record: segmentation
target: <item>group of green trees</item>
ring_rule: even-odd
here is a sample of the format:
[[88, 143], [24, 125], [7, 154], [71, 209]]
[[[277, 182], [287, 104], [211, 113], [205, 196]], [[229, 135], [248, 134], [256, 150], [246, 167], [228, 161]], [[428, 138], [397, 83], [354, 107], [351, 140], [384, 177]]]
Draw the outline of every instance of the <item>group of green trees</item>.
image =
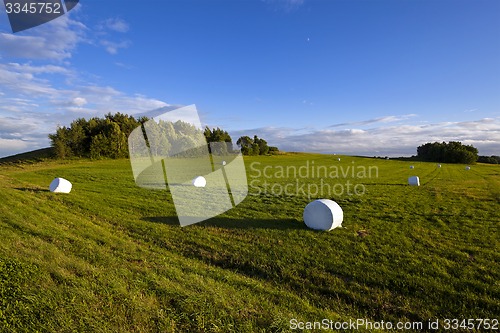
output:
[[[129, 156], [128, 138], [134, 129], [146, 123], [148, 118], [144, 117], [137, 119], [132, 116], [119, 113], [113, 115], [109, 113], [102, 118], [95, 117], [88, 120], [80, 118], [72, 122], [69, 127], [63, 126], [58, 128], [55, 134], [49, 135], [54, 152], [57, 158], [86, 157], [94, 159], [105, 158], [125, 158]], [[183, 147], [190, 147], [197, 146], [205, 138], [208, 143], [210, 152], [215, 154], [231, 152], [233, 148], [232, 139], [228, 132], [218, 128], [211, 129], [207, 127], [202, 131], [187, 123], [180, 121], [174, 123], [161, 121], [157, 122], [148, 122], [145, 130], [150, 132], [153, 141], [147, 142], [150, 149], [155, 150], [154, 154], [166, 154], [173, 151], [183, 152]], [[249, 136], [243, 136], [236, 142], [244, 155], [263, 155], [278, 152], [277, 147], [269, 147], [266, 141], [255, 136], [252, 140]]]
[[128, 148], [127, 139], [130, 133], [148, 119], [145, 118], [139, 119], [119, 113], [112, 115], [109, 113], [103, 118], [99, 118], [95, 117], [88, 120], [80, 118], [72, 122], [69, 127], [63, 126], [58, 128], [55, 134], [50, 134], [49, 138], [55, 154], [57, 158], [79, 157], [102, 158], [102, 157], [119, 158], [128, 157]]
[[[162, 120], [156, 121], [151, 120], [144, 123], [142, 130], [137, 130], [133, 132], [128, 141], [130, 151], [135, 155], [149, 154], [148, 149], [153, 156], [197, 157], [207, 153], [206, 141], [204, 132], [195, 126], [189, 123], [180, 120], [175, 122]], [[144, 147], [144, 142], [146, 142], [147, 147]]]
[[274, 154], [279, 151], [277, 147], [269, 146], [266, 140], [259, 138], [255, 134], [253, 139], [248, 136], [242, 136], [237, 140], [237, 144], [241, 149], [243, 155], [261, 155]]
[[[209, 145], [209, 152], [213, 154], [224, 154], [233, 150], [233, 146], [232, 139], [228, 132], [221, 129], [219, 127], [211, 129], [206, 126], [204, 133], [205, 138]], [[224, 142], [226, 144], [220, 144]], [[212, 143], [217, 143], [215, 145]]]
[[451, 141], [447, 143], [446, 142], [438, 143], [440, 142], [428, 143], [422, 145], [417, 148], [417, 159], [427, 161], [449, 163], [461, 163], [468, 164], [476, 162], [478, 159], [478, 149], [470, 145], [463, 145], [461, 142]]
[[477, 162], [483, 163], [494, 164], [500, 164], [500, 156], [494, 155], [490, 156], [479, 156]]

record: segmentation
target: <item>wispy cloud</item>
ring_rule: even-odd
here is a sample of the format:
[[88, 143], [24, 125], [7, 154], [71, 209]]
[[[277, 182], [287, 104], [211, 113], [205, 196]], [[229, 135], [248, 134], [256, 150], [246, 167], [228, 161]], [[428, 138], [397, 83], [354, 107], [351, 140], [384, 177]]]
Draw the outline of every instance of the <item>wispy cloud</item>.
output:
[[[4, 139], [0, 137], [0, 157], [12, 155], [21, 152], [30, 150], [34, 145], [31, 145], [30, 142], [18, 139]], [[36, 149], [38, 148], [33, 148], [33, 150]]]
[[261, 0], [269, 6], [274, 10], [278, 10], [287, 12], [292, 11], [297, 9], [303, 5], [305, 0]]
[[46, 134], [40, 131], [40, 129], [43, 125], [43, 120], [37, 115], [23, 114], [13, 117], [0, 117], [0, 156], [5, 156], [29, 150], [47, 147]]
[[474, 112], [478, 111], [478, 109], [476, 108], [472, 109], [468, 109], [463, 111], [467, 113]]
[[406, 114], [408, 115], [391, 116], [387, 116], [360, 121], [354, 122], [343, 123], [335, 124], [328, 127], [331, 128], [344, 127], [353, 126], [364, 126], [379, 123], [385, 123], [396, 122], [406, 120], [409, 118], [415, 117], [418, 115], [414, 114]]
[[[113, 42], [113, 36], [106, 34], [106, 40], [100, 41], [103, 36], [89, 29], [83, 24], [72, 19], [73, 11], [40, 27], [17, 34], [0, 33], [0, 98], [0, 157], [19, 152], [49, 146], [48, 134], [53, 133], [58, 125], [67, 125], [77, 117], [101, 116], [109, 112], [113, 113], [117, 112], [136, 114], [167, 106], [165, 102], [142, 95], [124, 92], [109, 86], [95, 83], [91, 75], [82, 73], [71, 67], [71, 55], [81, 43], [104, 46], [108, 53], [115, 54], [121, 49], [129, 46], [131, 42]], [[107, 29], [112, 33], [128, 31], [128, 24], [124, 21], [116, 19], [106, 21]]]
[[[12, 92], [12, 94], [27, 98], [30, 95], [32, 99], [35, 96], [52, 95], [57, 93], [57, 90], [53, 88], [48, 81], [38, 78], [35, 72], [25, 71], [25, 69], [29, 67], [22, 66], [18, 66], [18, 64], [0, 64], [0, 86], [3, 90]], [[43, 72], [41, 68], [38, 71]]]
[[[130, 28], [128, 23], [124, 20], [119, 18], [110, 18], [103, 21], [97, 26], [96, 31], [97, 36], [99, 45], [103, 46], [106, 51], [110, 54], [114, 55], [118, 53], [120, 49], [124, 49], [129, 47], [132, 44], [130, 40], [125, 39], [122, 37], [117, 37], [117, 33], [123, 34], [129, 31]], [[114, 40], [119, 38], [119, 41]]]
[[129, 70], [134, 68], [133, 66], [120, 62], [115, 62], [115, 65], [122, 68]]
[[67, 125], [76, 118], [83, 117], [89, 118], [95, 116], [102, 116], [109, 112], [114, 113], [119, 112], [134, 115], [169, 105], [162, 101], [137, 94], [131, 95], [118, 91], [111, 87], [91, 86], [82, 86], [72, 90], [49, 89], [47, 94], [42, 94], [35, 98], [16, 98], [0, 96], [0, 157], [29, 150], [45, 147], [49, 146], [48, 134], [54, 133], [58, 125]]
[[87, 29], [85, 25], [70, 18], [69, 14], [57, 19], [23, 33], [17, 34], [0, 33], [0, 58], [10, 57], [43, 60], [51, 60], [62, 61], [71, 57], [72, 53], [79, 43], [84, 42]]
[[[463, 122], [447, 122], [418, 125], [409, 124], [396, 126], [381, 124], [377, 127], [364, 130], [359, 128], [341, 129], [324, 129], [308, 130], [280, 127], [267, 127], [231, 132], [232, 136], [236, 138], [242, 135], [257, 135], [266, 139], [270, 144], [287, 151], [300, 151], [372, 156], [408, 156], [416, 154], [416, 147], [427, 142], [442, 141], [460, 141], [465, 144], [471, 144], [479, 149], [480, 154], [485, 155], [500, 154], [500, 118], [486, 118], [478, 120]], [[368, 120], [360, 123], [375, 123]]]
[[68, 74], [72, 71], [64, 67], [60, 66], [56, 66], [51, 64], [36, 66], [34, 66], [30, 63], [26, 63], [22, 64], [13, 62], [8, 64], [12, 70], [19, 72], [33, 74]]
[[105, 20], [101, 26], [104, 29], [108, 29], [117, 32], [124, 33], [129, 31], [129, 25], [125, 20], [118, 18], [111, 18], [106, 20]]
[[131, 41], [125, 41], [115, 42], [107, 40], [102, 40], [101, 39], [100, 44], [105, 47], [105, 50], [110, 54], [114, 55], [118, 53], [119, 49], [123, 49], [127, 48], [131, 45]]
[[[72, 77], [74, 72], [55, 66], [38, 66], [14, 63], [0, 65], [0, 90], [9, 93], [9, 98], [0, 95], [0, 115], [7, 113], [6, 104], [11, 106], [11, 111], [25, 111], [28, 106], [31, 111], [48, 112], [68, 112], [81, 111], [86, 113], [101, 114], [108, 112], [127, 112], [132, 114], [166, 106], [164, 102], [142, 95], [134, 94], [130, 95], [109, 86], [103, 86], [92, 84], [61, 84], [56, 87], [45, 76], [49, 74], [61, 76], [63, 82], [66, 77]], [[85, 105], [88, 109], [82, 109]]]

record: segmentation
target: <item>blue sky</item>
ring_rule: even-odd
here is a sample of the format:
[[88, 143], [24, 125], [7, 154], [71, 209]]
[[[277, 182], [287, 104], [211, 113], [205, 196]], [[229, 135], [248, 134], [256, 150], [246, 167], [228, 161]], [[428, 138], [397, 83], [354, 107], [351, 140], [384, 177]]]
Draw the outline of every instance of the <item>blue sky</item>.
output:
[[415, 155], [417, 146], [425, 142], [457, 140], [478, 147], [482, 155], [500, 154], [500, 1], [404, 0], [327, 0], [137, 1], [113, 1], [81, 0], [76, 9], [50, 23], [12, 35], [4, 8], [0, 7], [0, 157], [48, 146], [47, 134], [79, 117], [100, 116], [108, 112], [135, 114], [169, 105], [196, 104], [204, 124], [228, 129], [236, 142], [237, 136], [258, 134], [283, 150], [390, 156]]

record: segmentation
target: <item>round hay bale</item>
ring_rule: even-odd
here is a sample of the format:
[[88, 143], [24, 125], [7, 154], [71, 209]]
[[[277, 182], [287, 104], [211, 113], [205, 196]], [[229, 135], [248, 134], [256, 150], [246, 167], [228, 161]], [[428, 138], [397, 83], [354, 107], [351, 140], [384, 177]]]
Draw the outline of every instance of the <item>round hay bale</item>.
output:
[[325, 199], [320, 199], [312, 202], [307, 205], [304, 210], [303, 217], [305, 224], [311, 229], [328, 231], [340, 226], [341, 226], [343, 219], [343, 211], [341, 207], [335, 202], [331, 200]]
[[50, 192], [59, 193], [70, 193], [72, 189], [72, 183], [67, 180], [63, 178], [55, 178], [51, 183], [49, 187]]
[[199, 177], [194, 178], [192, 182], [192, 184], [196, 187], [205, 187], [207, 182], [205, 178], [202, 176], [197, 176]]
[[420, 186], [419, 177], [417, 176], [412, 176], [408, 178], [408, 184], [412, 186]]

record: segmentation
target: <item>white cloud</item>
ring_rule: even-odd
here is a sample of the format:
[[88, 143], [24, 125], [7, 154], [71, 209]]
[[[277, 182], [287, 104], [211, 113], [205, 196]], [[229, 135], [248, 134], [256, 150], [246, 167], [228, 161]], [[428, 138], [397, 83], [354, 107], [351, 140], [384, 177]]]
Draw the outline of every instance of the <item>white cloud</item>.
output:
[[121, 62], [115, 62], [115, 65], [122, 68], [129, 70], [133, 68], [133, 66], [125, 64]]
[[78, 107], [81, 107], [85, 105], [86, 103], [87, 105], [87, 100], [85, 98], [79, 97], [75, 97], [77, 98], [74, 98], [72, 102], [74, 103], [72, 104]]
[[120, 92], [113, 88], [108, 86], [104, 87], [100, 86], [91, 85], [83, 87], [82, 87], [81, 91], [85, 94], [95, 95], [100, 96], [105, 96], [107, 97], [112, 96], [116, 96], [120, 95]]
[[18, 137], [22, 136], [22, 133], [31, 131], [35, 129], [35, 125], [28, 123], [24, 122], [20, 122], [18, 118], [9, 117], [7, 118], [0, 118], [0, 138], [6, 139], [9, 138]]
[[[0, 110], [0, 114], [7, 112], [15, 113], [19, 113], [31, 110], [40, 106], [28, 99], [18, 98], [0, 98]], [[0, 96], [4, 96], [1, 93]]]
[[87, 29], [82, 23], [72, 20], [69, 13], [45, 24], [21, 34], [15, 34], [0, 33], [0, 57], [4, 58], [7, 57], [31, 59], [47, 59], [61, 61], [71, 57], [73, 51], [79, 43], [85, 40], [85, 32]]
[[[117, 54], [119, 50], [130, 46], [131, 42], [127, 40], [118, 41], [114, 41], [106, 31], [125, 33], [129, 30], [129, 26], [127, 22], [121, 19], [116, 18], [105, 20], [97, 29], [93, 31], [89, 29], [82, 23], [72, 19], [76, 11], [74, 10], [69, 13], [36, 28], [18, 34], [0, 33], [0, 58], [20, 58], [38, 60], [49, 60], [61, 62], [70, 58], [73, 52], [80, 43], [85, 43], [104, 46], [105, 50], [111, 54]], [[108, 36], [103, 40], [102, 35]]]
[[[99, 31], [91, 31], [83, 24], [72, 19], [76, 10], [70, 13], [41, 26], [16, 34], [0, 33], [0, 112], [0, 157], [24, 151], [49, 146], [47, 134], [55, 132], [57, 125], [67, 125], [77, 117], [90, 117], [119, 112], [134, 115], [169, 105], [160, 100], [141, 95], [120, 91], [112, 87], [95, 83], [91, 73], [83, 73], [70, 67], [69, 59], [80, 44], [85, 43], [97, 46], [104, 46], [109, 53], [115, 54], [120, 50], [131, 45], [130, 41], [114, 42], [107, 32]], [[128, 24], [120, 19], [105, 20], [105, 27], [108, 32], [125, 32], [129, 29]], [[106, 40], [100, 41], [104, 35]]]
[[70, 70], [64, 67], [52, 65], [50, 64], [38, 66], [34, 66], [29, 63], [24, 64], [14, 63], [9, 63], [8, 65], [11, 70], [24, 73], [37, 74], [70, 74]]
[[53, 88], [48, 81], [36, 78], [36, 73], [16, 70], [15, 65], [14, 68], [9, 64], [0, 64], [0, 87], [2, 87], [8, 91], [12, 91], [22, 96], [45, 95], [52, 95], [56, 93], [56, 89]]
[[369, 125], [377, 123], [385, 123], [402, 121], [417, 116], [414, 114], [409, 114], [405, 115], [391, 116], [386, 116], [372, 119], [355, 122], [352, 122], [336, 124], [329, 126], [331, 128], [341, 127], [352, 126], [362, 126]]
[[110, 54], [114, 55], [118, 53], [120, 49], [124, 49], [129, 47], [132, 43], [128, 40], [115, 41], [111, 38], [113, 34], [109, 32], [114, 32], [125, 33], [129, 30], [129, 26], [127, 22], [122, 19], [116, 18], [111, 18], [104, 21], [97, 26], [97, 35], [100, 36], [98, 44], [104, 47], [105, 50]]
[[125, 21], [123, 19], [115, 18], [112, 18], [105, 20], [103, 25], [108, 29], [114, 31], [124, 33], [128, 31], [129, 29], [129, 24]]
[[[49, 142], [47, 135], [54, 132], [57, 125], [67, 125], [77, 117], [85, 117], [102, 116], [108, 112], [115, 113], [137, 114], [167, 106], [165, 102], [142, 95], [136, 94], [128, 94], [109, 86], [102, 86], [90, 84], [74, 84], [65, 80], [61, 80], [66, 83], [55, 87], [52, 82], [60, 81], [49, 80], [48, 76], [56, 75], [63, 79], [70, 77], [76, 73], [59, 66], [45, 65], [36, 66], [30, 63], [23, 64], [17, 63], [0, 64], [0, 127], [0, 136], [7, 148], [0, 150], [0, 157], [10, 153], [16, 153], [48, 146]], [[22, 150], [14, 151], [21, 146]]]
[[129, 41], [114, 42], [107, 40], [102, 40], [101, 39], [100, 44], [105, 47], [105, 49], [108, 53], [113, 55], [118, 53], [118, 50], [121, 49], [128, 48], [131, 44], [131, 42]]
[[47, 134], [40, 132], [40, 128], [43, 127], [43, 121], [38, 116], [32, 117], [29, 115], [21, 115], [17, 117], [0, 117], [0, 157], [6, 156], [49, 146]]
[[282, 128], [268, 127], [239, 131], [234, 131], [230, 134], [236, 138], [243, 135], [253, 136], [255, 134], [266, 139], [270, 145], [277, 146], [286, 151], [300, 151], [372, 156], [376, 155], [389, 156], [406, 156], [415, 155], [418, 146], [427, 142], [442, 141], [459, 141], [465, 144], [471, 144], [477, 148], [480, 155], [491, 155], [500, 153], [500, 118], [485, 118], [474, 121], [460, 122], [448, 122], [419, 125], [405, 125], [395, 126], [381, 125], [375, 128], [364, 130], [352, 128], [335, 130], [331, 129], [302, 130], [290, 128]]
[[34, 150], [35, 148], [32, 149], [33, 145], [30, 145], [30, 143], [22, 140], [16, 139], [6, 139], [0, 138], [0, 157], [8, 156], [11, 155], [26, 151]]
[[142, 112], [166, 106], [166, 103], [143, 95], [130, 95], [109, 86], [101, 86], [89, 84], [69, 85], [58, 87], [53, 86], [49, 80], [44, 77], [48, 74], [62, 75], [63, 78], [74, 75], [73, 72], [59, 66], [48, 65], [36, 66], [29, 64], [8, 63], [10, 64], [0, 64], [0, 90], [9, 92], [9, 99], [0, 97], [0, 111], [6, 111], [5, 107], [9, 105], [19, 110], [23, 110], [27, 107], [46, 106], [50, 107], [55, 106], [57, 110], [62, 112], [66, 110], [71, 111], [68, 107], [81, 107], [87, 104], [97, 114], [116, 111], [134, 113]]
[[279, 10], [287, 12], [295, 10], [302, 6], [304, 2], [304, 0], [261, 0], [275, 10]]

